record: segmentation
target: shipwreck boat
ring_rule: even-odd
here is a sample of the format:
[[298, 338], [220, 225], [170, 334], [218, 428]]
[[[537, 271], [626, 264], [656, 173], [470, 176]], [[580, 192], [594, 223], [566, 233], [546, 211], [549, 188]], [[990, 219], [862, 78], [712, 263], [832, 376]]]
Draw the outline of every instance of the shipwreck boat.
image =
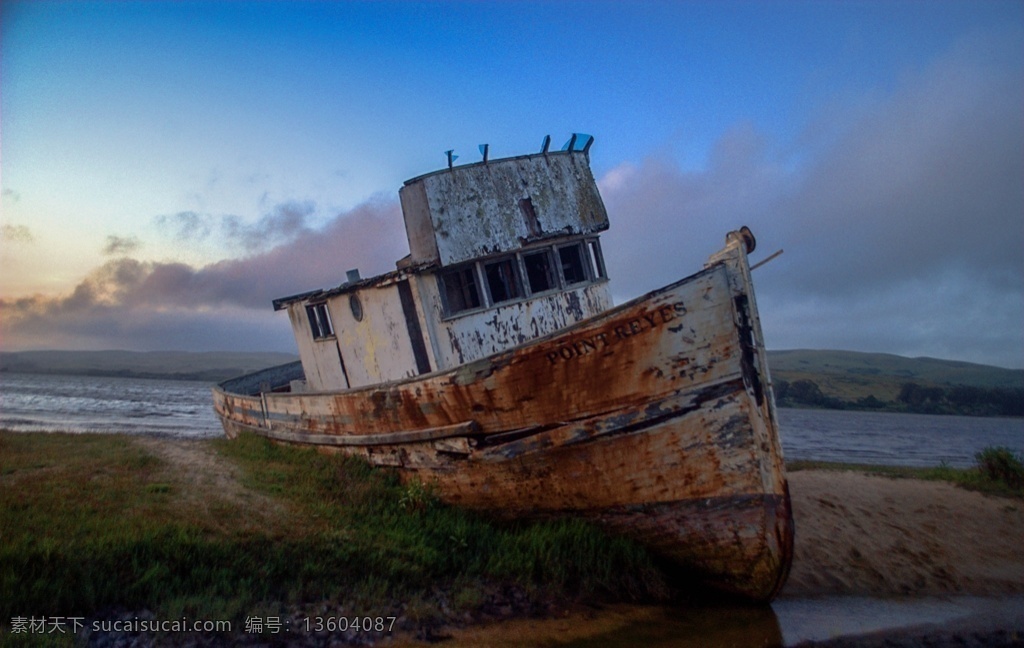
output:
[[794, 530], [771, 385], [747, 257], [756, 244], [748, 228], [728, 233], [725, 244], [697, 273], [624, 304], [613, 306], [599, 240], [609, 220], [589, 165], [590, 136], [574, 136], [562, 151], [548, 151], [510, 158], [483, 162], [446, 168], [407, 181], [399, 192], [411, 252], [389, 274], [363, 279], [353, 270], [342, 285], [274, 300], [273, 308], [288, 312], [302, 361], [224, 382], [213, 389], [214, 405], [228, 438], [247, 431], [281, 442], [356, 455], [436, 486], [439, 496], [452, 504], [514, 516], [575, 515], [632, 536], [709, 586], [755, 600], [770, 601], [784, 584], [792, 559]]

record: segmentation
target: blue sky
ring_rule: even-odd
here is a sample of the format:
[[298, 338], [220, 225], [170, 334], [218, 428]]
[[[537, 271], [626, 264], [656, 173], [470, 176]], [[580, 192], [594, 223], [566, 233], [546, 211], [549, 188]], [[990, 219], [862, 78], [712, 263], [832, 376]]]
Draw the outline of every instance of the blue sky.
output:
[[759, 237], [762, 255], [783, 247], [787, 253], [757, 272], [758, 295], [769, 348], [835, 348], [933, 356], [1024, 368], [1024, 5], [1018, 2], [464, 2], [392, 3], [270, 2], [12, 2], [0, 6], [0, 143], [3, 195], [0, 289], [0, 348], [294, 350], [287, 320], [269, 309], [270, 298], [340, 283], [351, 266], [369, 274], [386, 271], [407, 251], [396, 198], [403, 180], [444, 166], [444, 151], [453, 147], [463, 163], [478, 160], [477, 144], [490, 143], [492, 158], [536, 151], [547, 133], [560, 145], [575, 130], [595, 135], [591, 158], [613, 225], [603, 240], [616, 298], [622, 301], [697, 270], [730, 229], [748, 223]]

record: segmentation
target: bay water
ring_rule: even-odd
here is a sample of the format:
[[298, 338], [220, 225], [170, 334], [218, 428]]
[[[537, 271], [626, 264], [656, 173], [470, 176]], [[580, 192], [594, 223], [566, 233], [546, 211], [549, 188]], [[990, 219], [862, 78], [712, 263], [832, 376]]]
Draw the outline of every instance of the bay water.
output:
[[[0, 428], [16, 431], [53, 430], [76, 432], [117, 432], [207, 439], [224, 433], [212, 410], [211, 384], [199, 382], [124, 378], [0, 373]], [[988, 446], [1002, 446], [1024, 455], [1024, 418], [988, 418], [825, 410], [779, 409], [780, 433], [786, 460], [816, 460], [889, 465], [936, 466], [943, 462], [955, 467], [966, 467], [974, 464], [974, 454]]]

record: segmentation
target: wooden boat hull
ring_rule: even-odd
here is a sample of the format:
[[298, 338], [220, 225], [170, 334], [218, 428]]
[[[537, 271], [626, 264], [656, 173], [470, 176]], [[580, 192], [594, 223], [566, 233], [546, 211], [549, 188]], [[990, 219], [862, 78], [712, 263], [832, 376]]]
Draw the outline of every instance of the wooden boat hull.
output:
[[736, 232], [704, 271], [550, 336], [453, 370], [429, 374], [405, 381], [333, 393], [244, 393], [243, 382], [229, 381], [214, 389], [215, 408], [229, 438], [247, 430], [279, 441], [363, 456], [373, 464], [394, 467], [402, 477], [434, 483], [441, 497], [452, 504], [513, 516], [576, 515], [636, 538], [713, 587], [755, 600], [770, 600], [783, 586], [792, 559], [793, 525], [771, 389], [742, 237]]

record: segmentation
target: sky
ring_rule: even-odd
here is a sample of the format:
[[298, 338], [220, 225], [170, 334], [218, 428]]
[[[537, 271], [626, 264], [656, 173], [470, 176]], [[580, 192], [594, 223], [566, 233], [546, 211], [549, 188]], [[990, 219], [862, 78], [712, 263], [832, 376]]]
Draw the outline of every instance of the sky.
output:
[[488, 143], [491, 159], [539, 151], [545, 134], [559, 146], [575, 131], [595, 136], [589, 157], [612, 223], [601, 239], [615, 300], [624, 301], [698, 271], [731, 230], [747, 224], [759, 239], [752, 263], [781, 248], [785, 253], [753, 272], [767, 348], [838, 349], [934, 357], [1024, 369], [1024, 4], [1018, 1], [542, 2], [62, 2], [5, 0], [0, 6], [0, 350], [75, 349], [296, 351], [287, 317], [271, 308], [271, 299], [343, 283], [346, 270], [358, 267], [364, 277], [389, 271], [408, 251], [397, 193], [406, 179], [444, 167], [449, 148], [466, 164], [480, 160], [477, 145]]

